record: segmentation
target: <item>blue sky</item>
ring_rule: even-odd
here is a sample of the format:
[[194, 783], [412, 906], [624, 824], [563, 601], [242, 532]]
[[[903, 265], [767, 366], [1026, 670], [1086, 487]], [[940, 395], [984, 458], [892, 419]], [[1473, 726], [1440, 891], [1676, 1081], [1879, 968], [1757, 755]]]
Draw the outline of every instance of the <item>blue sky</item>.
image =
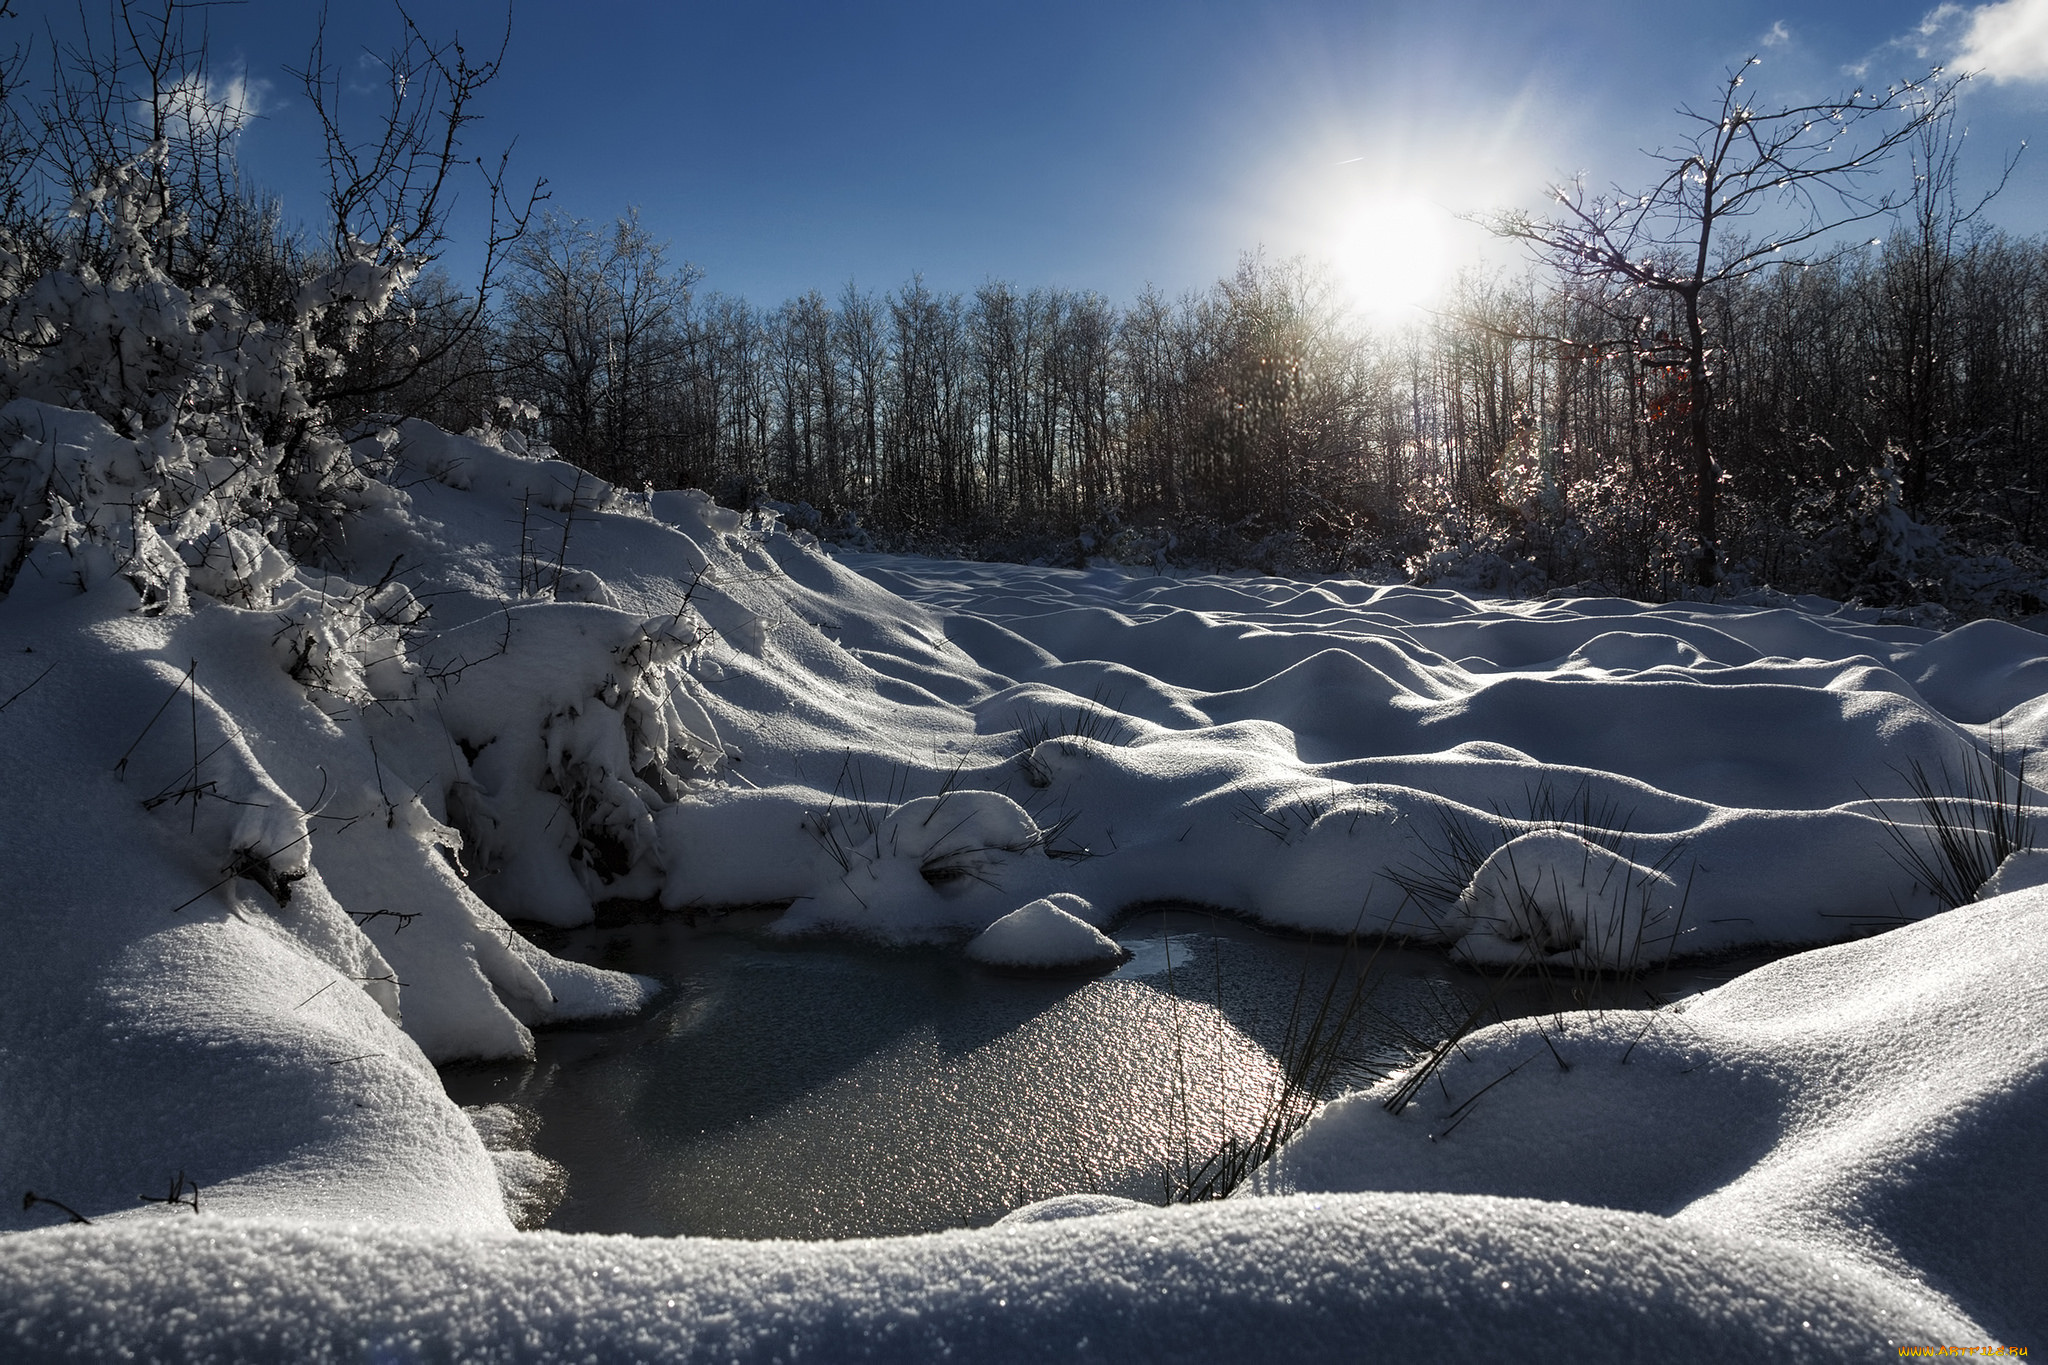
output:
[[[968, 290], [987, 278], [1095, 289], [1125, 300], [1149, 280], [1170, 293], [1207, 285], [1249, 248], [1329, 259], [1363, 296], [1404, 291], [1397, 259], [1439, 274], [1472, 257], [1484, 239], [1453, 213], [1540, 202], [1546, 182], [1584, 170], [1596, 181], [1643, 179], [1641, 150], [1677, 136], [1676, 104], [1709, 101], [1724, 70], [1755, 52], [1766, 59], [1751, 81], [1760, 104], [1790, 102], [1968, 57], [1993, 72], [1965, 89], [1971, 165], [1986, 175], [2022, 140], [2048, 131], [2048, 0], [1929, 7], [1926, 3], [1711, 4], [1528, 0], [1199, 3], [1039, 0], [1034, 3], [560, 3], [526, 0], [514, 9], [505, 70], [471, 135], [479, 152], [516, 139], [515, 168], [548, 179], [556, 211], [606, 219], [630, 206], [714, 287], [770, 304], [811, 286], [893, 288], [917, 270], [936, 288]], [[303, 97], [283, 68], [302, 62], [318, 8], [281, 0], [210, 9], [216, 80], [245, 69], [262, 113], [243, 133], [243, 162], [291, 205], [318, 206], [317, 145]], [[479, 0], [417, 0], [410, 8], [428, 34], [459, 33], [472, 50], [494, 47], [506, 10]], [[330, 16], [329, 54], [355, 61], [389, 47], [399, 28], [395, 9], [364, 0]], [[2023, 159], [1995, 217], [2029, 234], [2048, 221], [2048, 143]], [[17, 32], [70, 21], [70, 3], [27, 2]]]

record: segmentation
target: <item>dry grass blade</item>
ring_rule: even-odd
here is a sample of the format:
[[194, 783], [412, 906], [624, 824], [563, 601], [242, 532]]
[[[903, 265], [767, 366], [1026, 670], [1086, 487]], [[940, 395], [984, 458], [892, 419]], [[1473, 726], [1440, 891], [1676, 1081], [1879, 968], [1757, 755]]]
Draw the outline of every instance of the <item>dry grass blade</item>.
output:
[[56, 666], [53, 662], [48, 666], [31, 681], [4, 700], [0, 702], [0, 712], [4, 712], [23, 696], [43, 681]]
[[[1304, 963], [1290, 1007], [1280, 1052], [1281, 1071], [1248, 1137], [1227, 1128], [1218, 1147], [1197, 1163], [1184, 1147], [1180, 1170], [1171, 1175], [1171, 1199], [1178, 1204], [1224, 1199], [1297, 1134], [1334, 1090], [1338, 1073], [1350, 1055], [1352, 1039], [1382, 978], [1374, 971], [1387, 938], [1376, 937], [1371, 955], [1357, 972], [1349, 971], [1359, 941], [1355, 925], [1338, 965], [1312, 1006], [1308, 964]], [[1176, 1031], [1176, 1067], [1185, 1109], [1187, 1088], [1183, 1049]], [[1220, 1007], [1220, 974], [1217, 989]]]
[[2037, 847], [2036, 820], [2039, 807], [2025, 778], [2030, 754], [2008, 752], [2001, 736], [1956, 775], [1944, 761], [1934, 773], [1916, 759], [1898, 772], [1911, 790], [1923, 822], [1904, 825], [1880, 803], [1875, 803], [1890, 844], [1887, 854], [1919, 886], [1951, 910], [1971, 902], [2012, 852]]

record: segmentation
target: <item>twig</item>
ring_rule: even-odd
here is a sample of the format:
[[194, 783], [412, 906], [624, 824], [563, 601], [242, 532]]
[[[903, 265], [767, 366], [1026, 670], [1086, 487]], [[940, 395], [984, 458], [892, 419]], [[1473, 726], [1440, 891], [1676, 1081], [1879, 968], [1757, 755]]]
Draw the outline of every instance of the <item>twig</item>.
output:
[[371, 912], [347, 911], [360, 928], [379, 918], [388, 917], [398, 921], [396, 932], [401, 932], [419, 917], [420, 912], [399, 912], [386, 908], [381, 908]]
[[39, 684], [57, 665], [53, 662], [42, 671], [36, 678], [7, 698], [4, 702], [0, 702], [0, 712], [3, 712], [22, 696]]
[[331, 980], [293, 1007], [293, 1011], [301, 1008], [306, 1004], [310, 1003], [331, 988], [336, 982]]
[[1431, 1141], [1447, 1138], [1472, 1111], [1478, 1100], [1496, 1086], [1515, 1074], [1535, 1058], [1533, 1054], [1476, 1092], [1454, 1110], [1450, 1116], [1452, 1121], [1441, 1134], [1430, 1134]]
[[137, 1196], [139, 1201], [145, 1203], [178, 1204], [189, 1206], [195, 1214], [200, 1212], [199, 1198], [201, 1189], [196, 1182], [192, 1182], [189, 1194], [185, 1192], [186, 1182], [185, 1173], [181, 1170], [170, 1185], [168, 1195], [161, 1197]]
[[91, 1225], [92, 1220], [79, 1213], [68, 1205], [56, 1199], [38, 1195], [31, 1191], [24, 1192], [22, 1207], [25, 1211], [39, 1204], [49, 1205], [67, 1214], [73, 1223]]
[[127, 748], [113, 767], [113, 771], [118, 775], [124, 775], [126, 766], [133, 752], [171, 703], [191, 680], [196, 672], [196, 658], [189, 663], [187, 672], [173, 691], [164, 701], [135, 739]]

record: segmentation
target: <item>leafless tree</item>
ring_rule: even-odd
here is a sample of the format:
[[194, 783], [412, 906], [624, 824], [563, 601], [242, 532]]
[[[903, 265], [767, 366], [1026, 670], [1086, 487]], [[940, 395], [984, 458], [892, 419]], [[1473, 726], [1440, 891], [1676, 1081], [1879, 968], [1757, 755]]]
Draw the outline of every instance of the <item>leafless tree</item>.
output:
[[[325, 216], [313, 212], [310, 231], [290, 221], [281, 202], [247, 182], [237, 156], [241, 131], [258, 112], [247, 72], [221, 72], [210, 56], [209, 0], [108, 0], [102, 16], [81, 7], [75, 33], [48, 32], [46, 87], [27, 90], [23, 44], [0, 62], [0, 214], [12, 274], [28, 281], [73, 261], [103, 275], [120, 254], [103, 207], [111, 178], [143, 173], [149, 198], [123, 230], [142, 234], [151, 261], [180, 289], [222, 288], [255, 320], [292, 325], [304, 314], [303, 286], [318, 276], [339, 282], [337, 296], [320, 300], [315, 332], [340, 363], [313, 367], [304, 377], [313, 406], [344, 420], [397, 399], [430, 407], [477, 383], [472, 368], [487, 353], [477, 344], [494, 272], [522, 228], [539, 185], [518, 201], [507, 192], [503, 154], [492, 164], [473, 159], [465, 148], [481, 93], [498, 73], [504, 45], [486, 62], [471, 61], [458, 41], [433, 42], [400, 7], [401, 40], [385, 59], [386, 101], [369, 111], [341, 110], [343, 83], [318, 36], [300, 78], [325, 133], [330, 186]], [[445, 277], [427, 271], [446, 243], [457, 182], [474, 170], [489, 193], [482, 278], [458, 301]], [[418, 282], [390, 311], [346, 295], [378, 290], [409, 274]], [[295, 445], [294, 430], [263, 430], [262, 440]], [[296, 425], [320, 420], [309, 410]]]
[[1899, 453], [1906, 506], [1917, 514], [1927, 509], [1933, 474], [1959, 433], [1941, 429], [1943, 410], [1952, 406], [1941, 391], [1952, 378], [1957, 338], [1953, 315], [1967, 238], [2010, 178], [2017, 152], [1990, 187], [1966, 203], [1960, 188], [1960, 158], [1966, 131], [1957, 127], [1952, 109], [1920, 124], [1910, 146], [1913, 186], [1900, 208], [1898, 225], [1885, 241], [1880, 266], [1884, 288], [1873, 295], [1876, 350], [1884, 371], [1875, 379], [1888, 415], [1887, 434]]
[[657, 432], [678, 430], [676, 394], [687, 379], [682, 372], [690, 297], [700, 274], [691, 265], [670, 266], [666, 244], [651, 237], [634, 209], [606, 227], [550, 215], [543, 217], [512, 252], [505, 292], [502, 347], [508, 378], [541, 404], [545, 434], [564, 454], [608, 478], [649, 480], [665, 457], [655, 449]]
[[77, 33], [62, 41], [50, 33], [48, 86], [39, 99], [16, 103], [26, 51], [18, 46], [8, 67], [7, 196], [13, 227], [41, 270], [68, 251], [96, 269], [107, 264], [109, 248], [96, 194], [110, 169], [146, 161], [155, 215], [142, 229], [158, 266], [178, 285], [243, 284], [242, 271], [257, 276], [246, 305], [260, 308], [275, 270], [302, 253], [271, 204], [245, 186], [236, 161], [238, 135], [254, 111], [244, 79], [219, 76], [211, 65], [204, 6], [173, 0], [152, 4], [115, 0], [98, 23], [83, 16]]
[[1773, 269], [1842, 252], [1841, 232], [1890, 212], [1895, 200], [1871, 184], [1888, 155], [1942, 115], [1954, 101], [1958, 80], [1933, 71], [1928, 79], [1770, 110], [1751, 104], [1743, 87], [1755, 56], [1727, 75], [1716, 104], [1705, 111], [1679, 110], [1694, 131], [1682, 143], [1653, 154], [1663, 173], [1644, 191], [1589, 192], [1582, 181], [1553, 187], [1558, 208], [1547, 218], [1516, 212], [1489, 219], [1493, 232], [1529, 243], [1541, 258], [1569, 279], [1611, 282], [1628, 294], [1662, 295], [1678, 305], [1682, 330], [1678, 336], [1637, 335], [1631, 341], [1643, 361], [1683, 371], [1695, 484], [1696, 581], [1707, 586], [1720, 581], [1722, 558], [1717, 501], [1722, 472], [1711, 437], [1712, 354], [1702, 301], [1711, 289]]
[[[450, 371], [451, 361], [472, 352], [508, 254], [524, 233], [537, 204], [546, 198], [544, 179], [519, 189], [509, 180], [510, 145], [492, 159], [470, 155], [465, 139], [479, 117], [478, 99], [499, 74], [510, 37], [510, 16], [489, 57], [474, 61], [458, 35], [441, 42], [428, 37], [400, 4], [401, 40], [378, 60], [384, 75], [381, 103], [366, 118], [344, 112], [342, 70], [326, 54], [325, 7], [304, 68], [294, 71], [324, 131], [329, 188], [325, 216], [329, 254], [338, 261], [363, 256], [381, 265], [402, 259], [421, 269], [438, 261], [448, 241], [459, 182], [472, 175], [487, 193], [481, 268], [464, 307], [450, 309], [444, 296], [431, 318], [435, 325], [394, 344], [364, 346], [361, 336], [340, 337], [346, 352], [382, 362], [351, 364], [320, 393], [329, 404], [364, 406], [418, 384], [421, 374]], [[346, 311], [337, 311], [337, 326], [348, 327]], [[393, 330], [416, 317], [383, 325]]]

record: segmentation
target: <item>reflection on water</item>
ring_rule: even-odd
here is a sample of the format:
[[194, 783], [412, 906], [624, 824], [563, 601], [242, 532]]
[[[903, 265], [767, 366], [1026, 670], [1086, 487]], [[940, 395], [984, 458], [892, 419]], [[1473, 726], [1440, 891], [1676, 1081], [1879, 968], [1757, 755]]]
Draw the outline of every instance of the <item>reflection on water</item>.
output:
[[[1354, 976], [1371, 952], [1274, 937], [1225, 918], [1175, 910], [1133, 917], [1116, 936], [1133, 955], [1115, 974], [1086, 980], [998, 975], [949, 950], [884, 950], [833, 941], [777, 942], [737, 916], [705, 927], [655, 922], [576, 931], [549, 945], [562, 956], [660, 977], [672, 988], [650, 1013], [627, 1024], [542, 1032], [535, 1062], [445, 1070], [449, 1091], [460, 1103], [518, 1102], [541, 1116], [536, 1150], [568, 1168], [569, 1192], [546, 1226], [567, 1231], [809, 1238], [905, 1233], [985, 1224], [1026, 1201], [1082, 1190], [1161, 1200], [1170, 1172], [1200, 1161], [1231, 1131], [1248, 1137], [1275, 1085], [1292, 1007], [1311, 1013], [1332, 978]], [[1346, 1047], [1355, 1084], [1485, 1004], [1510, 1016], [1573, 1007], [1567, 982], [1497, 982], [1451, 967], [1438, 952], [1383, 949], [1374, 960], [1371, 1005]], [[1646, 984], [1663, 1000], [1719, 983], [1751, 963], [1660, 975]], [[1649, 999], [1637, 985], [1592, 1003], [1638, 1007]]]

